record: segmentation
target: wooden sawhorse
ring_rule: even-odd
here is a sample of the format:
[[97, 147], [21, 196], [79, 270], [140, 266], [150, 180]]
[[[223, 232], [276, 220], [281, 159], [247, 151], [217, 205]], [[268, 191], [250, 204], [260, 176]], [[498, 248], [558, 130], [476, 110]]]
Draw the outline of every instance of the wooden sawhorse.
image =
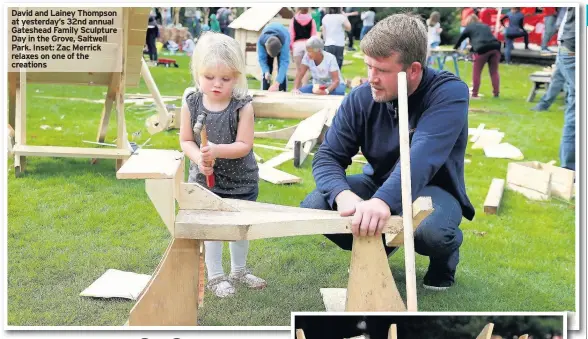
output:
[[[155, 270], [150, 281], [131, 310], [128, 322], [130, 326], [196, 326], [198, 313], [198, 284], [204, 273], [200, 271], [201, 245], [204, 240], [216, 240], [231, 241], [320, 234], [351, 233], [351, 217], [341, 217], [337, 211], [325, 211], [230, 199], [222, 199], [198, 184], [184, 183], [184, 159], [182, 153], [174, 151], [141, 149], [128, 160], [117, 173], [118, 179], [144, 179], [148, 195], [173, 237], [160, 263]], [[346, 311], [406, 311], [406, 307], [394, 281], [380, 236], [354, 238], [346, 304]], [[431, 198], [418, 198], [413, 205], [413, 227], [417, 227], [421, 220], [432, 212]], [[398, 241], [403, 240], [403, 218], [393, 215], [385, 227], [385, 232]], [[180, 211], [176, 214], [176, 200]]]

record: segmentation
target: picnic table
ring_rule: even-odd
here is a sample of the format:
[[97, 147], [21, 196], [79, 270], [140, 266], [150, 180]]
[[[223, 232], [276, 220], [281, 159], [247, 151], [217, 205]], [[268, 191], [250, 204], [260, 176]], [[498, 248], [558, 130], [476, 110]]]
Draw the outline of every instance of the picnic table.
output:
[[438, 68], [439, 70], [443, 70], [447, 58], [450, 57], [453, 61], [455, 69], [455, 75], [460, 77], [458, 65], [458, 58], [459, 52], [452, 48], [440, 48], [439, 47], [431, 49], [431, 57], [435, 58], [437, 62]]
[[527, 99], [527, 102], [532, 102], [534, 99], [538, 90], [543, 89], [547, 90], [548, 87], [551, 81], [552, 72], [548, 71], [538, 71], [530, 74], [530, 79], [533, 83], [531, 90]]

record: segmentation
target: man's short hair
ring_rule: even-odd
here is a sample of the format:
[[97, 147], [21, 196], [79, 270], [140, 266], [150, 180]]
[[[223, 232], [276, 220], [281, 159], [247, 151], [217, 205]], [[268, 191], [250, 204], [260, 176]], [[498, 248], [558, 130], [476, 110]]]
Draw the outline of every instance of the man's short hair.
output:
[[276, 57], [280, 52], [282, 48], [282, 44], [279, 38], [275, 36], [270, 36], [267, 40], [265, 44], [266, 51], [270, 57]]
[[360, 48], [365, 55], [372, 57], [388, 57], [395, 53], [399, 53], [399, 62], [407, 67], [414, 62], [419, 62], [425, 68], [428, 48], [427, 29], [423, 21], [419, 16], [413, 14], [405, 13], [403, 14], [394, 14], [387, 17], [376, 24], [364, 37], [360, 43]]

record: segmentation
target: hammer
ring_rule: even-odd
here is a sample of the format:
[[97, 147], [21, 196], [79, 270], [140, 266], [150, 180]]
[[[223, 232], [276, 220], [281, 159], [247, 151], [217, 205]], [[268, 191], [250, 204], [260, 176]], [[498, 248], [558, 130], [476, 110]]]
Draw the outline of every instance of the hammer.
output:
[[[197, 121], [194, 128], [194, 132], [196, 133], [200, 133], [201, 139], [201, 147], [205, 147], [208, 145], [208, 141], [207, 132], [205, 126], [206, 113], [202, 113], [197, 117]], [[210, 175], [207, 175], [206, 178], [207, 185], [210, 189], [211, 188], [215, 185], [215, 179], [214, 174]]]

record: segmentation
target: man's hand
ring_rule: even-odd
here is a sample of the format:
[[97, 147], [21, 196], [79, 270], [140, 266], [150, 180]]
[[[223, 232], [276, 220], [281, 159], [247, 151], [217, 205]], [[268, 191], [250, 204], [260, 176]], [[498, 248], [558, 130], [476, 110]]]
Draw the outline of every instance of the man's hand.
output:
[[347, 216], [351, 216], [356, 212], [356, 204], [364, 200], [362, 199], [350, 190], [345, 190], [338, 194], [335, 200], [337, 205], [337, 209], [343, 217]]
[[390, 207], [383, 201], [377, 198], [373, 198], [369, 200], [360, 202], [355, 207], [355, 213], [352, 220], [352, 233], [356, 236], [368, 236], [381, 235], [385, 225], [391, 216]]
[[271, 74], [268, 72], [267, 71], [264, 75], [264, 78], [269, 82], [271, 79]]
[[279, 90], [279, 86], [280, 84], [276, 82], [275, 82], [269, 87], [268, 91], [273, 92], [277, 91]]

